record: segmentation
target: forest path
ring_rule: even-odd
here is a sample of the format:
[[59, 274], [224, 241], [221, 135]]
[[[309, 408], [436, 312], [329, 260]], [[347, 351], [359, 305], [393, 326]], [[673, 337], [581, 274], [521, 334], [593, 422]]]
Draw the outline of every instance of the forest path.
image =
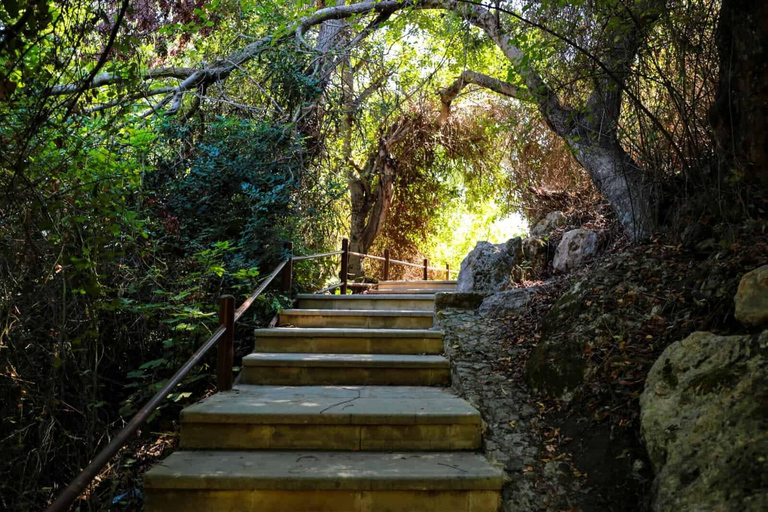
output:
[[480, 454], [482, 422], [478, 411], [448, 388], [451, 379], [450, 364], [443, 354], [443, 333], [434, 329], [434, 292], [455, 290], [455, 281], [384, 281], [373, 292], [362, 295], [298, 295], [298, 308], [281, 311], [277, 328], [255, 330], [256, 351], [243, 359], [242, 382], [229, 392], [218, 393], [182, 411], [181, 448], [145, 475], [148, 512], [184, 510], [215, 511], [460, 512], [494, 512], [499, 509], [502, 473]]

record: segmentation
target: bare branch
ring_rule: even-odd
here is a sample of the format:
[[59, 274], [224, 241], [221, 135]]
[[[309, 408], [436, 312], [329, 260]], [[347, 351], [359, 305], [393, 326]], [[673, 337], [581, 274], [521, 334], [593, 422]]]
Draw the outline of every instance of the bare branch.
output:
[[443, 125], [450, 114], [450, 109], [452, 103], [466, 85], [471, 84], [477, 85], [488, 89], [502, 95], [522, 100], [526, 100], [530, 101], [531, 97], [529, 92], [525, 89], [520, 89], [516, 86], [507, 82], [489, 76], [481, 73], [469, 70], [465, 70], [454, 83], [439, 92], [442, 105], [441, 112], [438, 118], [437, 122], [439, 126]]
[[[173, 78], [184, 79], [194, 74], [196, 70], [190, 68], [165, 67], [147, 70], [141, 73], [141, 79], [148, 80], [162, 78]], [[114, 73], [102, 73], [94, 77], [87, 88], [98, 88], [107, 85], [111, 85], [127, 81], [126, 77]], [[81, 85], [79, 84], [65, 84], [52, 87], [45, 93], [52, 96], [70, 94], [76, 92]]]

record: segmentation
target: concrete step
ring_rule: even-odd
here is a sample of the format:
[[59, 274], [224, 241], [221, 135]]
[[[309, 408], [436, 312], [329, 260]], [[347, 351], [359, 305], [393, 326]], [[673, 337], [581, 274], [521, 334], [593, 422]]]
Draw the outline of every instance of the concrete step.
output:
[[300, 294], [297, 296], [298, 302], [298, 308], [303, 309], [361, 310], [411, 310], [434, 311], [434, 294], [405, 294], [373, 295], [369, 294], [347, 295]]
[[418, 289], [372, 289], [366, 292], [366, 294], [381, 295], [404, 294], [415, 295], [417, 294], [434, 295], [437, 293], [443, 293], [452, 291], [456, 291], [454, 290], [416, 288]]
[[265, 353], [253, 353], [243, 358], [242, 375], [243, 383], [265, 385], [355, 385], [446, 386], [450, 385], [450, 370], [448, 360], [442, 356], [432, 355], [357, 354]]
[[255, 352], [303, 353], [335, 353], [342, 354], [351, 353], [374, 354], [441, 354], [443, 350], [443, 332], [431, 330], [326, 328], [291, 328], [280, 327], [271, 329], [255, 329]]
[[288, 451], [179, 451], [171, 455], [143, 476], [147, 497], [145, 508], [146, 512], [198, 511], [321, 512], [495, 512], [499, 509], [502, 473], [479, 454], [463, 452], [413, 452], [405, 453]]
[[453, 280], [429, 280], [413, 281], [401, 280], [399, 281], [393, 280], [391, 281], [379, 281], [377, 288], [380, 290], [404, 290], [427, 289], [446, 291], [455, 291], [457, 286], [457, 281]]
[[280, 312], [279, 317], [279, 325], [286, 326], [315, 328], [332, 327], [387, 329], [428, 329], [433, 326], [433, 311], [417, 310], [339, 310], [317, 309], [288, 309]]
[[354, 387], [311, 386], [301, 387], [239, 385], [233, 391], [218, 393], [182, 411], [181, 447], [187, 449], [242, 449], [384, 451], [407, 451], [474, 450], [481, 447], [481, 420], [479, 412], [468, 403], [444, 389], [424, 387]]

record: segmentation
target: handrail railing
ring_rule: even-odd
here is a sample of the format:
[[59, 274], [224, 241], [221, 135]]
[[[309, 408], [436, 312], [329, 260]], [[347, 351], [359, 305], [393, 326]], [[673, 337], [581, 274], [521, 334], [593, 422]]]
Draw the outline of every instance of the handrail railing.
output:
[[[371, 259], [381, 261], [390, 261], [388, 262], [423, 269], [425, 264], [421, 264], [403, 261], [390, 258], [366, 254], [349, 251], [349, 254], [364, 259]], [[446, 269], [434, 267], [427, 267], [428, 271], [455, 273], [459, 271], [452, 270], [447, 264]], [[342, 252], [341, 251], [337, 252], [328, 254], [338, 254]]]
[[286, 291], [290, 291], [292, 287], [293, 262], [332, 256], [341, 255], [341, 282], [323, 289], [315, 293], [323, 293], [340, 288], [342, 294], [346, 294], [348, 287], [357, 283], [348, 283], [348, 265], [350, 256], [384, 261], [383, 274], [384, 281], [388, 279], [390, 263], [394, 263], [423, 269], [424, 280], [428, 280], [428, 270], [444, 272], [449, 279], [452, 271], [448, 265], [443, 269], [430, 267], [426, 258], [422, 265], [389, 258], [389, 249], [385, 249], [383, 257], [349, 251], [349, 240], [345, 238], [342, 242], [342, 250], [311, 255], [292, 256], [292, 242], [285, 242], [284, 247], [288, 254], [245, 301], [235, 311], [233, 295], [221, 296], [219, 306], [219, 326], [211, 335], [152, 398], [135, 414], [124, 428], [114, 437], [110, 443], [97, 454], [86, 468], [70, 483], [53, 503], [48, 507], [47, 512], [66, 512], [75, 500], [98, 475], [103, 468], [118, 452], [138, 429], [166, 398], [171, 391], [208, 352], [218, 341], [217, 374], [217, 391], [227, 391], [233, 388], [234, 325], [279, 273], [281, 277], [281, 288]]
[[[429, 271], [438, 272], [445, 272], [446, 278], [450, 279], [451, 273], [455, 274], [458, 272], [450, 269], [450, 265], [446, 264], [445, 268], [438, 268], [429, 266], [429, 261], [425, 258], [422, 264], [403, 261], [390, 258], [390, 249], [384, 249], [384, 256], [379, 256], [355, 252], [349, 250], [349, 240], [345, 238], [342, 241], [342, 247], [340, 251], [329, 252], [309, 255], [295, 256], [291, 257], [291, 262], [341, 255], [341, 263], [340, 282], [331, 286], [319, 290], [313, 293], [319, 294], [339, 289], [341, 294], [346, 294], [349, 287], [358, 287], [363, 285], [363, 283], [348, 283], [348, 277], [349, 257], [354, 256], [362, 259], [366, 258], [383, 262], [383, 280], [388, 280], [390, 268], [390, 264], [396, 264], [423, 269], [423, 279], [428, 281]], [[286, 280], [283, 287], [290, 288], [290, 281], [287, 282], [288, 286], [285, 286]]]
[[298, 261], [311, 259], [315, 259], [323, 257], [338, 255], [342, 255], [343, 251], [336, 251], [332, 252], [316, 254], [300, 256], [296, 256], [292, 257], [292, 261]]
[[[233, 384], [234, 334], [234, 324], [238, 320], [279, 273], [285, 268], [290, 268], [291, 257], [283, 260], [262, 282], [254, 292], [238, 309], [234, 310], [234, 297], [230, 295], [220, 297], [219, 319], [220, 325], [212, 334], [153, 397], [137, 412], [125, 427], [112, 439], [110, 443], [95, 456], [90, 463], [68, 486], [48, 508], [47, 512], [66, 512], [77, 498], [96, 477], [103, 468], [165, 399], [172, 390], [218, 341], [217, 380], [217, 391], [225, 391], [231, 389]], [[290, 246], [286, 243], [286, 248], [290, 250]]]

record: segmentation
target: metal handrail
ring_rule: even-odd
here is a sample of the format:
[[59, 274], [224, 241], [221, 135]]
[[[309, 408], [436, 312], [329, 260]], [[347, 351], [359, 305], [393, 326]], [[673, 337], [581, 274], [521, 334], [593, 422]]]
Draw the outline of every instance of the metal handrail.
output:
[[252, 304], [255, 300], [264, 290], [284, 267], [288, 262], [290, 258], [287, 258], [282, 261], [254, 292], [234, 313], [234, 321], [236, 322]]
[[[349, 254], [352, 255], [357, 256], [361, 258], [366, 258], [383, 261], [386, 261], [386, 258], [384, 257], [377, 256], [360, 253], [349, 251]], [[393, 261], [395, 260], [391, 260], [389, 261]]]
[[298, 261], [318, 258], [331, 256], [343, 254], [343, 251], [335, 251], [331, 252], [309, 255], [297, 256], [293, 256], [291, 259], [294, 261]]
[[[293, 256], [291, 261], [299, 261], [319, 258], [337, 255], [341, 255], [345, 252], [343, 251], [335, 251], [331, 252], [299, 256]], [[365, 259], [366, 258], [381, 261], [388, 261], [385, 257], [355, 252], [353, 251], [347, 251], [347, 254]], [[389, 262], [422, 269], [425, 267], [421, 264], [408, 262], [389, 258]], [[427, 270], [439, 272], [447, 272], [454, 274], [459, 272], [455, 270], [433, 267], [427, 267]]]
[[[104, 467], [163, 401], [171, 391], [225, 334], [231, 340], [234, 329], [234, 323], [239, 319], [291, 259], [286, 257], [277, 267], [261, 284], [256, 290], [237, 310], [233, 312], [234, 298], [230, 296], [222, 297], [220, 318], [222, 323], [213, 333], [154, 396], [137, 412], [125, 427], [114, 437], [110, 443], [95, 456], [87, 467], [77, 476], [48, 508], [46, 512], [65, 512], [93, 480]], [[232, 363], [230, 346], [229, 360], [230, 384], [231, 388], [231, 379]]]
[[[395, 263], [407, 266], [424, 269], [424, 265], [422, 264], [407, 262], [390, 258], [388, 260], [384, 257], [360, 253], [349, 251], [349, 254], [355, 256], [365, 259], [365, 258], [382, 261], [388, 261], [391, 263]], [[451, 273], [459, 273], [455, 270], [441, 268], [431, 267], [427, 267], [427, 270], [441, 272], [446, 272], [446, 270]]]

